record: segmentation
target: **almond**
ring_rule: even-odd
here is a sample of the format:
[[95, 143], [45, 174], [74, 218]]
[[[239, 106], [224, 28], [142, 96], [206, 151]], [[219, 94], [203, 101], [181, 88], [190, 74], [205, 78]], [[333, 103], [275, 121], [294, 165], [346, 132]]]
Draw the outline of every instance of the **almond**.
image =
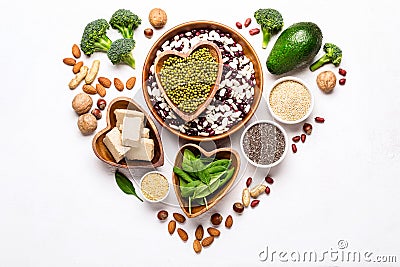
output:
[[193, 248], [196, 253], [200, 253], [202, 249], [202, 246], [199, 240], [195, 239], [193, 243]]
[[228, 216], [227, 217], [225, 222], [225, 226], [228, 228], [231, 228], [233, 224], [233, 219], [231, 215], [230, 215]]
[[168, 232], [172, 235], [174, 233], [176, 226], [176, 222], [173, 220], [171, 220], [168, 224]]
[[114, 85], [117, 90], [122, 91], [123, 91], [124, 87], [124, 85], [120, 79], [116, 78], [114, 78]]
[[178, 234], [181, 239], [186, 242], [188, 239], [188, 235], [185, 230], [181, 229], [183, 228], [178, 228], [177, 231]]
[[110, 88], [111, 86], [111, 80], [105, 77], [99, 77], [98, 80], [99, 83], [106, 88]]
[[78, 45], [74, 44], [72, 47], [72, 53], [75, 58], [80, 58], [81, 54], [80, 47], [79, 49]]
[[85, 83], [82, 88], [85, 93], [93, 95], [97, 93], [97, 89], [90, 85], [86, 84]]
[[81, 61], [79, 62], [77, 62], [73, 67], [73, 73], [76, 74], [81, 70], [79, 69], [83, 66], [83, 62]]
[[204, 230], [202, 226], [203, 225], [199, 225], [196, 229], [195, 234], [196, 239], [200, 241], [201, 240], [203, 239], [204, 234]]
[[70, 66], [74, 66], [76, 64], [76, 60], [72, 58], [64, 58], [63, 61], [63, 63]]
[[173, 216], [177, 222], [182, 223], [184, 223], [186, 219], [182, 214], [178, 213], [173, 213]]
[[100, 84], [96, 84], [96, 90], [98, 94], [102, 97], [104, 97], [106, 94], [106, 89]]
[[213, 243], [214, 239], [214, 237], [213, 236], [209, 236], [209, 237], [204, 238], [201, 243], [203, 247], [207, 247], [211, 245]]
[[210, 226], [207, 230], [207, 231], [211, 236], [216, 237], [220, 236], [220, 231], [218, 229], [211, 227]]
[[129, 90], [132, 89], [135, 85], [136, 81], [136, 77], [131, 77], [127, 80], [126, 84], [126, 88]]

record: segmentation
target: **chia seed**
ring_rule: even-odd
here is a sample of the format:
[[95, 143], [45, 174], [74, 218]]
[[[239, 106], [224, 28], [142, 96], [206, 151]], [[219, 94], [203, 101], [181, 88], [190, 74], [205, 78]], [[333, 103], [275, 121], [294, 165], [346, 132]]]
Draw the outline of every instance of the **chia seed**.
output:
[[284, 135], [280, 129], [275, 126], [268, 123], [260, 123], [254, 125], [248, 129], [244, 135], [243, 140], [243, 150], [244, 152], [250, 160], [257, 164], [264, 165], [269, 165], [279, 160], [282, 156], [285, 150], [286, 144]]

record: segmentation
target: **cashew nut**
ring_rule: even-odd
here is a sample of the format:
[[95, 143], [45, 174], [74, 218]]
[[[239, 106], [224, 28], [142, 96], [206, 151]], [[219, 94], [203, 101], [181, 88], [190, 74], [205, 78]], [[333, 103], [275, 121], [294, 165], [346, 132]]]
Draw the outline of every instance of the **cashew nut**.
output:
[[100, 65], [100, 61], [98, 60], [94, 60], [90, 69], [88, 73], [85, 78], [86, 85], [87, 84], [91, 84], [95, 79], [98, 73]]
[[80, 69], [80, 70], [72, 80], [70, 81], [69, 86], [70, 89], [75, 89], [86, 76], [88, 71], [88, 67], [86, 66], [82, 66]]

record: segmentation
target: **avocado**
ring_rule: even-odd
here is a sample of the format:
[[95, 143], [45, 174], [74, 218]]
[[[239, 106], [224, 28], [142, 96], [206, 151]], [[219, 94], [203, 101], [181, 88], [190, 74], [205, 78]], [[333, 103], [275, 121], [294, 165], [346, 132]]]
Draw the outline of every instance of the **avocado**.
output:
[[269, 55], [266, 63], [268, 71], [272, 74], [278, 75], [283, 74], [310, 63], [317, 54], [321, 47], [323, 37], [320, 28], [315, 24], [311, 22], [300, 22], [292, 25], [282, 32], [275, 43]]

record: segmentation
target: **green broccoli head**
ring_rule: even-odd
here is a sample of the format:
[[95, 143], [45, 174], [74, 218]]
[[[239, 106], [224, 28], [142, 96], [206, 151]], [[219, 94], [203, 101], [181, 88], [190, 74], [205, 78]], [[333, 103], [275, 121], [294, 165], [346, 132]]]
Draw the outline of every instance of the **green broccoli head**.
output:
[[266, 48], [272, 35], [276, 34], [280, 31], [282, 30], [284, 24], [283, 22], [283, 18], [280, 12], [274, 9], [273, 9], [267, 8], [269, 9], [261, 9], [257, 10], [254, 14], [256, 21], [261, 27], [263, 34], [263, 39], [262, 48]]
[[323, 49], [326, 54], [319, 59], [310, 66], [310, 70], [313, 71], [317, 70], [319, 68], [324, 65], [328, 63], [332, 63], [333, 64], [337, 67], [341, 63], [342, 57], [342, 51], [339, 47], [334, 44], [330, 43], [325, 43]]
[[113, 29], [117, 29], [122, 35], [124, 38], [131, 39], [133, 38], [133, 33], [136, 28], [141, 24], [141, 20], [137, 15], [133, 13], [129, 10], [123, 9], [119, 9], [113, 14], [110, 20], [110, 24]]
[[133, 39], [129, 39], [123, 38], [124, 39], [119, 39], [115, 41], [111, 44], [110, 48], [107, 52], [107, 55], [110, 60], [114, 65], [124, 63], [130, 66], [134, 69], [135, 69], [135, 61], [132, 55], [132, 50], [133, 50], [135, 46], [135, 42]]
[[90, 55], [96, 52], [106, 52], [110, 48], [112, 41], [107, 37], [106, 32], [110, 26], [105, 19], [98, 19], [89, 23], [88, 23], [84, 30], [81, 40], [81, 49], [85, 55]]

